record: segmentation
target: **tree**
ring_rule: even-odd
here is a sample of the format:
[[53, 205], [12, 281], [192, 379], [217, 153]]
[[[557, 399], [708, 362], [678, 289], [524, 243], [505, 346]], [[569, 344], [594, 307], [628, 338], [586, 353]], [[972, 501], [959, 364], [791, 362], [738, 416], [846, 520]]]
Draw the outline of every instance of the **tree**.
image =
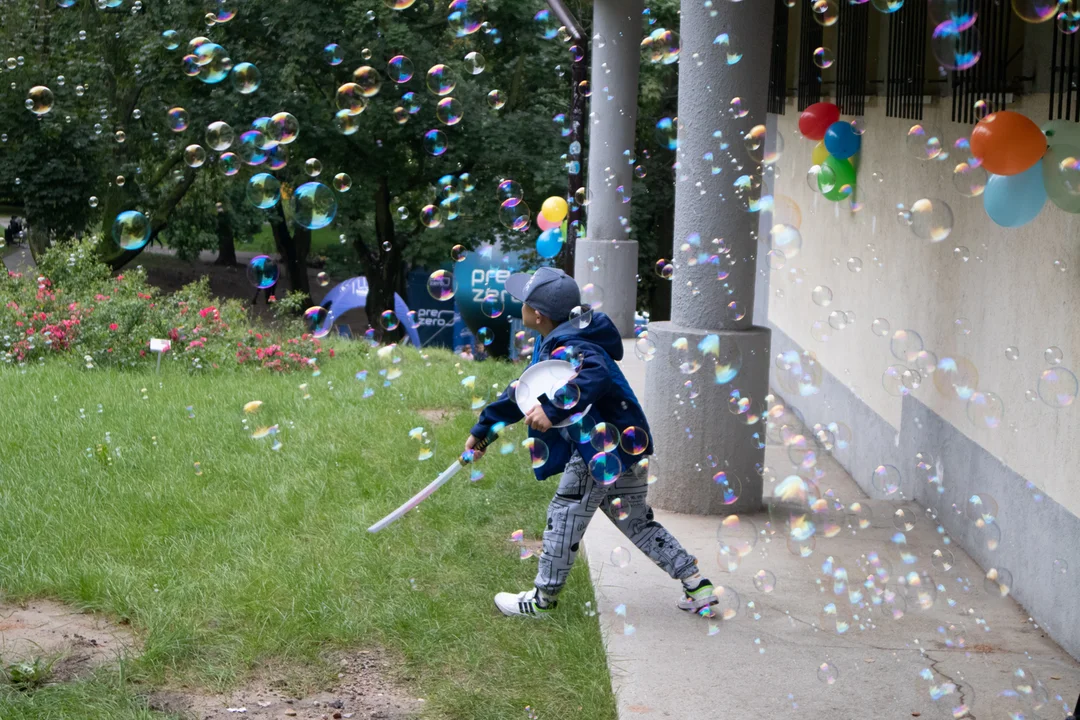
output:
[[[393, 291], [403, 292], [406, 268], [447, 264], [451, 247], [500, 240], [512, 248], [530, 245], [538, 231], [518, 232], [501, 225], [496, 185], [506, 177], [519, 183], [534, 218], [545, 196], [565, 194], [567, 142], [553, 118], [566, 111], [569, 98], [570, 45], [558, 39], [545, 39], [534, 14], [547, 6], [540, 0], [491, 0], [474, 8], [483, 14], [467, 33], [450, 25], [445, 1], [423, 0], [400, 12], [379, 1], [254, 3], [237, 0], [235, 17], [208, 27], [205, 13], [212, 3], [145, 3], [137, 10], [126, 2], [103, 11], [88, 1], [66, 9], [47, 3], [6, 12], [0, 30], [0, 53], [24, 54], [27, 69], [16, 84], [20, 100], [32, 84], [49, 85], [57, 98], [52, 111], [37, 118], [13, 101], [5, 104], [0, 117], [12, 138], [0, 151], [17, 162], [0, 164], [0, 194], [23, 200], [32, 224], [57, 239], [95, 227], [108, 236], [117, 213], [134, 208], [150, 217], [152, 239], [162, 239], [187, 256], [216, 244], [225, 246], [261, 219], [270, 223], [291, 289], [306, 292], [311, 231], [296, 222], [291, 195], [305, 182], [331, 183], [337, 172], [352, 176], [352, 190], [337, 194], [337, 214], [332, 227], [345, 235], [357, 263], [370, 280], [372, 310], [390, 308]], [[212, 121], [228, 122], [238, 138], [256, 119], [291, 112], [301, 128], [297, 141], [277, 148], [283, 167], [246, 166], [226, 177], [219, 154], [207, 147], [203, 132]], [[214, 85], [184, 74], [183, 58], [200, 35], [224, 48], [233, 66], [244, 61], [256, 65], [262, 84], [251, 94], [238, 92], [231, 76]], [[382, 81], [378, 94], [365, 99], [366, 109], [349, 122], [356, 130], [347, 136], [339, 130], [337, 92], [359, 66], [372, 66]], [[282, 183], [282, 202], [266, 211], [254, 211], [242, 198], [252, 175], [269, 171]], [[440, 97], [426, 89], [427, 69], [441, 63], [451, 67], [457, 87]], [[387, 61], [400, 54], [409, 58], [415, 75], [399, 84], [387, 76]], [[452, 97], [463, 113], [461, 121], [450, 125], [437, 118], [438, 101]], [[426, 131], [443, 132], [449, 149], [439, 156], [424, 148]], [[138, 256], [105, 242], [107, 260], [116, 268]], [[198, 168], [185, 160], [185, 148], [201, 144], [209, 158]], [[464, 56], [475, 50], [483, 56], [482, 73], [466, 73]], [[346, 62], [334, 67], [325, 61], [324, 47], [336, 42]], [[184, 131], [169, 122], [169, 108], [184, 108], [189, 123]], [[437, 207], [442, 222], [422, 224], [424, 207]], [[323, 174], [313, 178], [305, 168], [307, 158], [319, 159]], [[498, 89], [506, 105], [493, 110], [487, 97]], [[175, 31], [177, 49], [170, 50], [165, 31]], [[411, 91], [416, 112], [401, 112]], [[579, 2], [572, 10], [587, 18], [587, 3]]]

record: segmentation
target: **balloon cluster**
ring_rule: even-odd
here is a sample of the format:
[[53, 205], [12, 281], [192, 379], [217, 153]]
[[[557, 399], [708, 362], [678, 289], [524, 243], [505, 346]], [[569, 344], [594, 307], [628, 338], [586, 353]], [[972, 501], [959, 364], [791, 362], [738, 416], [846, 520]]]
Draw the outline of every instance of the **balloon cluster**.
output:
[[840, 120], [840, 110], [834, 103], [821, 102], [810, 105], [799, 117], [799, 130], [807, 138], [818, 141], [812, 153], [813, 166], [810, 171], [810, 180], [827, 200], [837, 202], [850, 197], [855, 190], [857, 156], [861, 148], [861, 134], [852, 123]]
[[537, 223], [542, 231], [536, 242], [536, 250], [541, 257], [548, 259], [555, 257], [561, 250], [564, 242], [565, 232], [564, 224], [570, 210], [567, 202], [563, 197], [553, 196], [544, 200]]
[[970, 144], [972, 155], [990, 175], [983, 195], [984, 207], [989, 217], [1001, 227], [1019, 227], [1032, 221], [1041, 211], [1048, 197], [1059, 208], [1069, 213], [1080, 214], [1080, 126], [1068, 121], [1052, 121], [1041, 129], [1029, 118], [1014, 111], [1001, 111], [986, 116], [978, 122], [971, 135]]

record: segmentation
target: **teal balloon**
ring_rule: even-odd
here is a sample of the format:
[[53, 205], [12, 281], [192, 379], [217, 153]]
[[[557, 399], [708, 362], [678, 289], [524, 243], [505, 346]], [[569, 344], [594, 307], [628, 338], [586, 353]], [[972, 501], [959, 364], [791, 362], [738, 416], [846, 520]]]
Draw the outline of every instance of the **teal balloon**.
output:
[[1076, 147], [1080, 147], [1080, 124], [1067, 120], [1055, 120], [1044, 124], [1041, 129], [1046, 136], [1048, 146], [1053, 147], [1060, 144], [1069, 145]]
[[834, 202], [838, 202], [849, 197], [854, 190], [856, 177], [854, 168], [849, 160], [829, 156], [821, 166], [822, 170], [818, 175], [818, 181], [819, 189], [825, 198]]
[[555, 258], [563, 248], [563, 241], [561, 229], [557, 227], [553, 227], [541, 233], [536, 242], [536, 249], [539, 255], [546, 259]]
[[1080, 146], [1069, 144], [1057, 144], [1050, 147], [1042, 161], [1042, 175], [1046, 192], [1052, 202], [1059, 208], [1069, 213], [1080, 214], [1080, 194], [1073, 193], [1080, 188], [1077, 183], [1078, 170], [1072, 169], [1080, 157]]
[[1004, 227], [1020, 227], [1034, 220], [1046, 203], [1047, 195], [1043, 178], [1043, 161], [1039, 161], [1031, 168], [1019, 174], [1010, 176], [991, 175], [983, 194], [984, 207], [989, 217], [998, 225]]

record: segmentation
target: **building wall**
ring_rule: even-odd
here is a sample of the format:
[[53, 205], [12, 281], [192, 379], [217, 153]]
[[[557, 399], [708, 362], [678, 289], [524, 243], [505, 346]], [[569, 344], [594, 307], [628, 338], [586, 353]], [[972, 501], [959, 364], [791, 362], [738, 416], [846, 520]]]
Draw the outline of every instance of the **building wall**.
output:
[[[970, 359], [978, 371], [978, 391], [997, 393], [1005, 405], [1004, 422], [997, 430], [981, 429], [968, 420], [966, 403], [939, 391], [929, 376], [912, 395], [1022, 476], [1035, 480], [1044, 491], [1075, 514], [1080, 514], [1080, 485], [1071, 469], [1080, 465], [1080, 404], [1058, 410], [1025, 398], [1025, 391], [1035, 390], [1041, 372], [1048, 367], [1043, 352], [1052, 345], [1062, 349], [1064, 366], [1080, 372], [1080, 219], [1048, 203], [1034, 223], [1019, 229], [1003, 230], [988, 220], [980, 198], [966, 198], [953, 187], [953, 167], [960, 159], [951, 144], [971, 128], [950, 122], [945, 104], [927, 109], [923, 123], [942, 129], [950, 158], [920, 161], [908, 153], [904, 144], [911, 121], [884, 117], [882, 107], [869, 108], [855, 196], [863, 208], [853, 213], [846, 203], [832, 203], [810, 190], [806, 178], [813, 142], [798, 136], [796, 110], [776, 119], [786, 144], [773, 193], [791, 197], [802, 210], [802, 251], [770, 275], [769, 320], [801, 346], [814, 351], [824, 366], [893, 427], [900, 429], [902, 398], [886, 393], [881, 376], [889, 365], [905, 364], [890, 353], [890, 340], [871, 333], [871, 322], [884, 317], [893, 330], [912, 329], [922, 336], [926, 348], [941, 357], [959, 355]], [[920, 239], [898, 221], [896, 204], [910, 205], [921, 198], [942, 199], [951, 207], [954, 219], [952, 235], [938, 244]], [[856, 322], [822, 342], [811, 337], [813, 321], [826, 322], [832, 310], [855, 311]], [[1046, 96], [1035, 96], [1016, 109], [1038, 119], [1045, 114]], [[819, 285], [832, 289], [833, 303], [823, 308], [812, 301], [812, 290]], [[861, 258], [861, 272], [848, 270], [849, 258]], [[1006, 347], [1018, 348], [1020, 359], [1007, 360]], [[965, 319], [970, 334], [960, 334], [957, 319]]]
[[[833, 204], [811, 190], [806, 179], [813, 143], [797, 133], [798, 111], [790, 104], [786, 115], [768, 118], [783, 137], [784, 149], [771, 190], [782, 208], [789, 197], [801, 211], [802, 250], [779, 269], [767, 267], [768, 217], [763, 217], [759, 296], [768, 295], [767, 316], [759, 309], [758, 322], [774, 327], [774, 355], [788, 349], [813, 351], [823, 368], [820, 393], [804, 397], [783, 390], [775, 364], [772, 385], [805, 415], [808, 424], [842, 421], [852, 429], [852, 446], [836, 455], [869, 494], [880, 496], [871, 485], [871, 471], [882, 463], [900, 469], [904, 495], [934, 509], [948, 533], [985, 567], [1005, 567], [1014, 573], [1014, 597], [1075, 656], [1080, 656], [1080, 612], [1064, 598], [1075, 592], [1080, 563], [1080, 481], [1080, 401], [1060, 410], [1026, 398], [1048, 366], [1043, 351], [1054, 345], [1064, 354], [1061, 366], [1080, 373], [1080, 223], [1048, 202], [1035, 222], [1020, 229], [1004, 230], [988, 220], [980, 198], [966, 198], [953, 187], [953, 167], [962, 160], [952, 143], [971, 129], [949, 121], [949, 99], [926, 108], [923, 124], [940, 128], [948, 158], [921, 161], [908, 152], [905, 140], [912, 121], [884, 117], [883, 98], [870, 98], [858, 174], [857, 212], [846, 203]], [[1005, 405], [1003, 424], [994, 430], [976, 426], [968, 417], [967, 404], [929, 375], [908, 397], [891, 396], [882, 384], [887, 367], [907, 364], [890, 353], [891, 334], [902, 328], [921, 335], [925, 348], [940, 357], [967, 357], [978, 371], [977, 390], [997, 394]], [[897, 220], [897, 203], [909, 206], [921, 197], [944, 200], [953, 210], [953, 233], [936, 244], [919, 238]], [[973, 493], [990, 494], [999, 504], [1000, 545], [994, 552], [956, 513]], [[822, 340], [813, 337], [813, 322], [825, 323], [833, 310], [854, 312], [856, 322]], [[929, 451], [940, 464], [942, 494], [916, 470], [915, 453]], [[1035, 94], [1013, 107], [1041, 124], [1045, 120], [1048, 97]], [[831, 288], [833, 299], [826, 308], [814, 303], [813, 290], [818, 285]], [[879, 337], [870, 330], [877, 317], [889, 321], [890, 336]], [[861, 272], [849, 271], [848, 259], [861, 258]], [[1071, 569], [1063, 577], [1055, 560], [1065, 560]], [[1006, 359], [1007, 347], [1019, 349], [1019, 360]]]

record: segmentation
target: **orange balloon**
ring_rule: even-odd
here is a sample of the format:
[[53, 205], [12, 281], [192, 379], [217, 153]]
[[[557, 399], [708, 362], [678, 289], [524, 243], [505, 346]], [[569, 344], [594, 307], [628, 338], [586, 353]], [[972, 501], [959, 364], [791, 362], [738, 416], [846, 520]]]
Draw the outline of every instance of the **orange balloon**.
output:
[[1022, 114], [1011, 111], [1000, 111], [987, 116], [978, 122], [971, 135], [970, 146], [973, 156], [981, 160], [983, 166], [989, 173], [1007, 176], [1020, 174], [1031, 168], [1043, 157], [1047, 149], [1046, 137], [1032, 120]]

